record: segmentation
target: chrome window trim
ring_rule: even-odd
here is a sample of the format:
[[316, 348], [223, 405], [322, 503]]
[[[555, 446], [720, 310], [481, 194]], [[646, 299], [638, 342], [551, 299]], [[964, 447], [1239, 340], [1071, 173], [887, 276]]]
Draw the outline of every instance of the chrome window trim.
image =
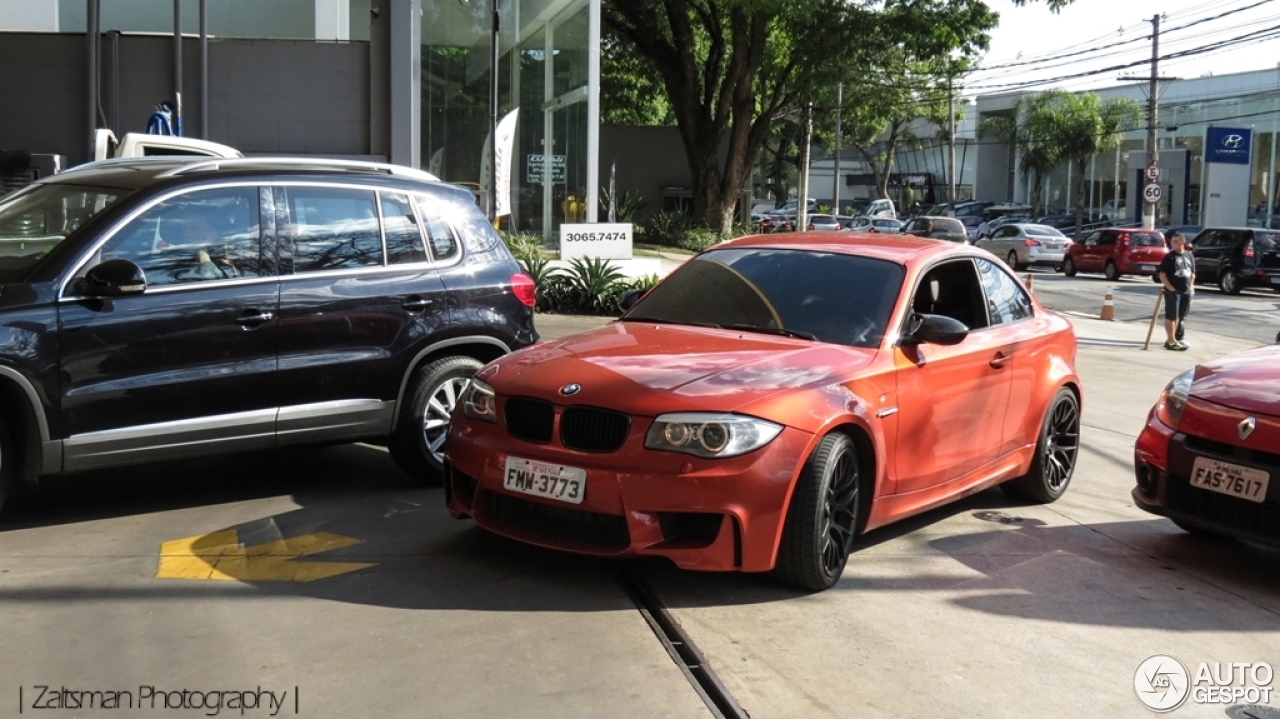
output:
[[440, 219], [454, 240], [458, 250], [455, 256], [449, 260], [441, 261], [435, 259], [435, 252], [429, 240], [425, 222], [425, 215], [418, 197], [426, 193], [420, 192], [416, 193], [409, 193], [410, 202], [419, 216], [420, 222], [420, 230], [428, 258], [428, 263], [439, 268], [448, 268], [461, 264], [468, 253], [468, 249], [455, 225], [442, 217]]
[[[100, 239], [96, 242], [72, 265], [73, 270], [64, 276], [58, 288], [58, 298], [64, 298], [69, 285], [91, 259], [100, 251], [101, 247], [111, 240], [128, 224], [155, 206], [174, 197], [199, 191], [246, 187], [259, 187], [263, 183], [240, 181], [206, 184], [193, 187], [179, 187], [158, 195], [117, 221], [105, 231]], [[210, 280], [199, 284], [206, 285], [228, 282], [233, 280]], [[273, 275], [271, 278], [254, 278], [257, 279], [275, 279]]]
[[[140, 295], [128, 295], [111, 298], [118, 301], [135, 297], [191, 291], [213, 287], [222, 288], [260, 284], [278, 284], [282, 277], [273, 275], [267, 277], [245, 278], [238, 278], [165, 285], [149, 287]], [[68, 294], [58, 298], [57, 303], [68, 303], [102, 298], [94, 295], [78, 295]]]

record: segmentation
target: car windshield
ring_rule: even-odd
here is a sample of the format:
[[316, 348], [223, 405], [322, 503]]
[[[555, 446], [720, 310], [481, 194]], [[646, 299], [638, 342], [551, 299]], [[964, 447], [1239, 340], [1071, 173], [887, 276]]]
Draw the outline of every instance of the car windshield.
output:
[[645, 321], [756, 330], [768, 333], [783, 331], [800, 336], [811, 335], [819, 341], [863, 347], [878, 347], [905, 276], [903, 267], [887, 261], [830, 252], [754, 247], [711, 250], [688, 261], [649, 292], [622, 319], [626, 321]]
[[60, 184], [31, 185], [23, 190], [0, 200], [0, 279], [11, 280], [33, 266], [55, 246], [95, 215], [121, 198], [126, 191], [118, 189]]

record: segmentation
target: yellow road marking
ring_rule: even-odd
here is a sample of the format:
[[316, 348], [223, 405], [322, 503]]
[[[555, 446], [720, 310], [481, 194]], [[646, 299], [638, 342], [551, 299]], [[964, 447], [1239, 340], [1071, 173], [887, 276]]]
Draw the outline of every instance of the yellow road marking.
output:
[[318, 532], [247, 547], [238, 542], [237, 530], [231, 529], [164, 542], [161, 547], [156, 578], [252, 581], [285, 581], [308, 582], [375, 566], [371, 563], [296, 561], [301, 557], [359, 544], [361, 540], [326, 532]]

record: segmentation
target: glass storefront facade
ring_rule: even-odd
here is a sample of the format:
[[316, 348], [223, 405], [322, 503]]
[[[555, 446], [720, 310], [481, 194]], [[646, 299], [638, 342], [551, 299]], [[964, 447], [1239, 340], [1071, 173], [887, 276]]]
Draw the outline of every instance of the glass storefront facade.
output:
[[[1261, 79], [1270, 83], [1272, 89], [1237, 94], [1230, 97], [1190, 97], [1190, 93], [1182, 92], [1182, 98], [1160, 103], [1159, 110], [1159, 150], [1185, 149], [1189, 151], [1189, 181], [1187, 189], [1187, 222], [1199, 225], [1201, 215], [1204, 143], [1206, 129], [1209, 125], [1253, 129], [1253, 149], [1247, 223], [1258, 226], [1280, 227], [1280, 166], [1277, 156], [1280, 145], [1280, 76], [1273, 73]], [[1086, 205], [1094, 215], [1106, 215], [1130, 222], [1141, 220], [1141, 208], [1126, 208], [1130, 181], [1130, 152], [1135, 161], [1145, 164], [1146, 129], [1138, 129], [1125, 134], [1119, 148], [1096, 156], [1087, 170], [1090, 179], [1085, 183]], [[1073, 213], [1076, 201], [1075, 170], [1064, 165], [1050, 173], [1045, 190], [1046, 211], [1051, 214], [1060, 212]], [[1180, 209], [1162, 207], [1156, 222], [1178, 224]], [[1020, 202], [1030, 198], [1030, 178], [1020, 174], [1016, 194]]]
[[[592, 153], [589, 143], [589, 112], [591, 13], [598, 12], [598, 0], [497, 0], [500, 22], [498, 37], [498, 117], [519, 110], [512, 152], [509, 230], [539, 234], [549, 240], [561, 223], [586, 221], [588, 203], [596, 196], [587, 179]], [[447, 181], [470, 187], [481, 197], [488, 192], [488, 139], [490, 130], [491, 0], [424, 2], [422, 32], [422, 167]]]

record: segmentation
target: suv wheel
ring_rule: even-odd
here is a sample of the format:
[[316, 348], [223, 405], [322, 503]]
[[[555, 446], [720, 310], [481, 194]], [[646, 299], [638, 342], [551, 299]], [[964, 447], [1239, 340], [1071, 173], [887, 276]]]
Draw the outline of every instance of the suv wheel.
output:
[[1233, 268], [1227, 267], [1222, 270], [1219, 277], [1218, 284], [1221, 291], [1226, 294], [1233, 295], [1241, 294], [1242, 288], [1239, 277]]
[[397, 465], [417, 482], [433, 485], [441, 483], [443, 476], [443, 449], [448, 430], [450, 417], [468, 381], [483, 364], [469, 356], [452, 356], [437, 360], [419, 368], [407, 388], [400, 412], [396, 432], [389, 445], [390, 454]]
[[1118, 267], [1114, 261], [1108, 260], [1104, 269], [1104, 274], [1107, 280], [1114, 281], [1118, 280], [1121, 276]]

